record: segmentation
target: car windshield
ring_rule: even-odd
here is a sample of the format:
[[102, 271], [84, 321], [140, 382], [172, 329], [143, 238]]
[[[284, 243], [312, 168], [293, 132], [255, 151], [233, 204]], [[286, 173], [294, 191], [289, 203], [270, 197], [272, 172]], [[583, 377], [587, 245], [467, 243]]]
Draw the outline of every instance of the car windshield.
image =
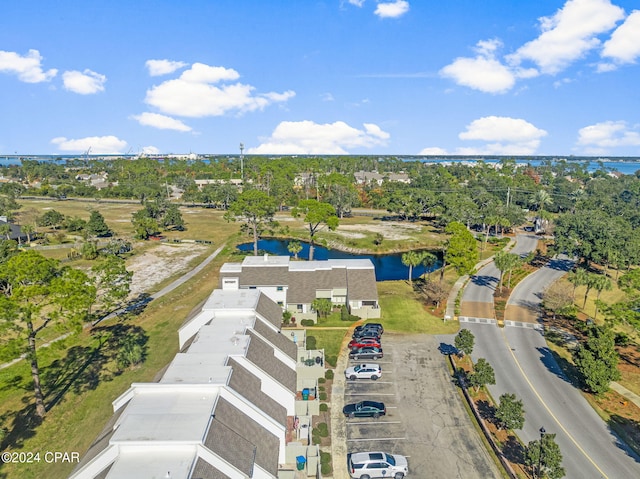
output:
[[354, 369], [355, 372], [359, 372], [362, 368], [359, 364], [358, 366], [355, 366]]
[[391, 466], [395, 466], [396, 464], [394, 457], [388, 454], [385, 454], [386, 458], [386, 460]]
[[356, 409], [362, 409], [364, 405], [364, 403], [362, 402], [360, 402], [356, 404]]

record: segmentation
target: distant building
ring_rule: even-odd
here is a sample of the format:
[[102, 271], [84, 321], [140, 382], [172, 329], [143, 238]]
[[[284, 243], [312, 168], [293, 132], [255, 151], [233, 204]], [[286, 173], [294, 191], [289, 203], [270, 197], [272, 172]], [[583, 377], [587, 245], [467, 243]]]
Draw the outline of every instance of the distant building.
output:
[[[8, 221], [7, 216], [0, 216], [0, 225], [8, 224], [10, 226], [11, 230], [9, 237], [9, 239], [16, 241], [20, 243], [27, 241], [27, 234], [23, 233], [19, 225], [14, 224]], [[0, 238], [0, 239], [4, 240], [8, 237], [4, 236]]]
[[223, 290], [248, 289], [259, 289], [284, 309], [288, 310], [298, 319], [316, 319], [317, 314], [312, 309], [312, 302], [319, 298], [325, 298], [337, 305], [346, 304], [352, 314], [365, 318], [376, 318], [380, 317], [374, 265], [369, 259], [337, 259], [321, 261], [291, 261], [289, 256], [247, 256], [242, 263], [225, 263], [220, 270], [220, 286]]
[[409, 184], [411, 181], [408, 174], [403, 172], [397, 173], [386, 173], [382, 174], [375, 171], [369, 172], [360, 170], [362, 171], [355, 172], [354, 177], [357, 184], [367, 184], [374, 183], [381, 186], [385, 179], [392, 182], [399, 182]]
[[[315, 415], [319, 409], [318, 400], [308, 397], [303, 401], [301, 389], [317, 391], [317, 378], [324, 375], [324, 368], [308, 367], [299, 361], [305, 338], [303, 333], [295, 343], [289, 334], [282, 334], [280, 329], [282, 310], [260, 291], [227, 291], [215, 290], [197, 315], [183, 324], [179, 331], [180, 350], [157, 383], [135, 383], [113, 403], [114, 415], [71, 475], [70, 479], [134, 479], [152, 477], [178, 479], [224, 478], [253, 479], [294, 479], [300, 477], [320, 479], [319, 447], [309, 443], [310, 406], [315, 405]], [[298, 470], [297, 457], [304, 456], [303, 470]], [[296, 371], [306, 371], [301, 380]]]

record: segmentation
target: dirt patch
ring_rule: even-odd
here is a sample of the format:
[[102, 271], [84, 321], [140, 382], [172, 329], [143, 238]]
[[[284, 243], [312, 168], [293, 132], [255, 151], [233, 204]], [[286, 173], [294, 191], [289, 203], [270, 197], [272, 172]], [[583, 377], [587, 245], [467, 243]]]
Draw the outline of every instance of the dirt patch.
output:
[[159, 244], [159, 245], [141, 255], [134, 258], [127, 265], [127, 269], [133, 273], [130, 297], [135, 297], [142, 293], [150, 290], [157, 284], [178, 273], [186, 271], [191, 260], [200, 255], [207, 249], [206, 246], [193, 244], [177, 244], [173, 245]]

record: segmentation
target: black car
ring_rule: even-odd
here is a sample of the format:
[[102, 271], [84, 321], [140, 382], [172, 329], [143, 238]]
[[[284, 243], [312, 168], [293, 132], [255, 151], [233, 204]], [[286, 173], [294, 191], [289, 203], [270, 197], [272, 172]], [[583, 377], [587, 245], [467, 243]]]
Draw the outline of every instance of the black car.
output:
[[349, 356], [352, 359], [377, 359], [383, 357], [383, 351], [381, 347], [366, 346], [364, 347], [359, 347], [351, 349]]
[[378, 330], [371, 328], [367, 329], [363, 329], [359, 331], [354, 331], [353, 335], [352, 336], [353, 339], [358, 339], [366, 337], [373, 337], [379, 339], [381, 338], [381, 334]]
[[384, 333], [384, 329], [381, 323], [365, 323], [365, 324], [358, 326], [354, 329], [354, 334], [360, 334], [361, 332], [366, 330], [370, 334], [371, 332], [375, 332], [376, 334], [380, 335]]
[[361, 401], [357, 403], [345, 405], [343, 408], [343, 414], [347, 417], [353, 418], [356, 417], [370, 417], [377, 418], [386, 415], [386, 408], [384, 403], [372, 401]]

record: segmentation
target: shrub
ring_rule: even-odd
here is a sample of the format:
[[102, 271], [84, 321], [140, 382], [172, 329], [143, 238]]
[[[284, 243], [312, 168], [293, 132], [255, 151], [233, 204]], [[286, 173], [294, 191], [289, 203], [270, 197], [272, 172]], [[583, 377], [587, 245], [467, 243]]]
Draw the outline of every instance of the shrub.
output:
[[328, 437], [329, 432], [328, 431], [328, 427], [327, 423], [323, 422], [319, 423], [315, 429], [317, 430], [317, 434], [321, 437]]
[[330, 474], [332, 470], [331, 463], [321, 463], [321, 474], [326, 476]]
[[318, 389], [320, 391], [325, 391], [325, 387], [323, 386], [319, 386]]
[[325, 452], [321, 451], [320, 454], [320, 460], [321, 464], [330, 464], [331, 462], [331, 455], [329, 452]]
[[311, 350], [316, 349], [317, 341], [315, 336], [307, 336], [306, 340], [306, 344], [307, 350]]
[[341, 320], [344, 321], [349, 321], [349, 313], [348, 309], [346, 305], [342, 305], [341, 308], [340, 312]]
[[334, 373], [332, 369], [329, 369], [325, 371], [325, 378], [328, 380], [332, 380], [334, 377]]
[[315, 445], [319, 445], [321, 442], [321, 437], [318, 435], [312, 435], [312, 444]]
[[320, 384], [324, 384], [326, 381], [327, 380], [323, 377], [319, 377], [321, 378], [318, 378], [318, 383]]
[[326, 355], [325, 358], [325, 362], [330, 365], [330, 366], [335, 367], [337, 363], [337, 355]]
[[315, 322], [311, 319], [304, 319], [300, 321], [301, 325], [306, 327], [313, 326], [314, 326]]
[[322, 401], [326, 401], [327, 399], [327, 393], [325, 392], [320, 392], [319, 395], [319, 399]]
[[328, 410], [328, 404], [326, 403], [321, 403], [319, 407], [320, 412], [327, 412]]

